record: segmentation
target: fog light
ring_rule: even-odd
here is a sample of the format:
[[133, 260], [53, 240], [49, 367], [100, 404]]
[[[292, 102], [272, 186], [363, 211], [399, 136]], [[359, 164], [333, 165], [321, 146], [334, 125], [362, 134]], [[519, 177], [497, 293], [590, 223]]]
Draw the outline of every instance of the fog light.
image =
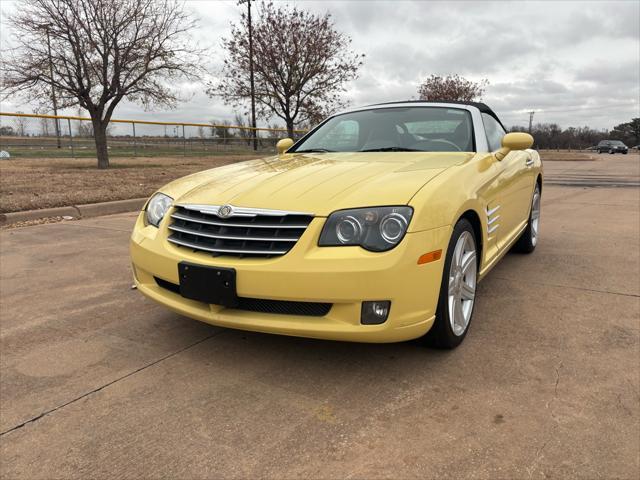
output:
[[375, 325], [384, 323], [388, 317], [390, 309], [390, 301], [368, 301], [362, 303], [361, 316], [361, 323], [367, 325]]

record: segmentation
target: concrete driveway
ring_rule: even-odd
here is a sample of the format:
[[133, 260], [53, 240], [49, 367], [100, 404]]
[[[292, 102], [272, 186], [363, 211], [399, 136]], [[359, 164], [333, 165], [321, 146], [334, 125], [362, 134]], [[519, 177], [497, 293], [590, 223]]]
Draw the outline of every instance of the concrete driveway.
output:
[[[1, 322], [0, 441], [2, 478], [429, 478], [637, 478], [640, 473], [640, 318], [640, 189], [633, 187], [568, 187], [558, 174], [543, 191], [542, 239], [534, 255], [509, 254], [480, 286], [474, 322], [463, 346], [452, 352], [432, 351], [416, 344], [368, 345], [318, 341], [243, 332], [213, 327], [170, 313], [132, 290], [126, 242], [135, 216], [130, 214], [1, 231], [0, 306]], [[549, 178], [565, 169], [582, 168], [548, 163]]]

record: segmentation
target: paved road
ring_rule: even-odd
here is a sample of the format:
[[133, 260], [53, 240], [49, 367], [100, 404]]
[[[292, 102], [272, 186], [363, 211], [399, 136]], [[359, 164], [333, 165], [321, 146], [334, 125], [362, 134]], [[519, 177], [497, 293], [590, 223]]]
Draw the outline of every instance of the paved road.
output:
[[452, 352], [431, 351], [415, 344], [363, 345], [281, 337], [216, 328], [169, 313], [132, 291], [126, 245], [133, 218], [131, 214], [0, 231], [0, 401], [1, 478], [209, 478], [213, 477], [340, 478], [568, 478], [637, 478], [640, 473], [640, 380], [639, 369], [640, 261], [639, 256], [640, 188], [582, 188], [547, 186], [543, 192], [542, 240], [534, 255], [509, 254], [480, 286], [474, 322], [463, 346]]
[[[640, 156], [634, 151], [627, 155], [617, 154], [613, 155], [592, 153], [588, 155], [595, 161], [590, 162], [576, 161], [551, 161], [545, 162], [545, 184], [550, 185], [575, 186], [582, 187], [640, 187]], [[548, 156], [552, 157], [553, 153], [549, 151]], [[543, 153], [543, 161], [545, 156]]]

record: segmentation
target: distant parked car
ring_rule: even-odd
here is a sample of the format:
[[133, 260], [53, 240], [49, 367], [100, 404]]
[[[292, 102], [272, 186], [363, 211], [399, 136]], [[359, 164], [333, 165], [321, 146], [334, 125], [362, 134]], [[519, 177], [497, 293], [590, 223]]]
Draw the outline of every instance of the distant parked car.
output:
[[597, 146], [598, 154], [605, 153], [613, 154], [617, 153], [628, 154], [628, 148], [622, 141], [616, 140], [601, 140]]
[[640, 145], [637, 145], [630, 148], [637, 150], [640, 150]]

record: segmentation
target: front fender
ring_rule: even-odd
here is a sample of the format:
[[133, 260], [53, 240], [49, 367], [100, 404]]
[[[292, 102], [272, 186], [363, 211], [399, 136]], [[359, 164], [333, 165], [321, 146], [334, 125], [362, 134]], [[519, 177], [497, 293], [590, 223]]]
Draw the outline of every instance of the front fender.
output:
[[486, 217], [483, 213], [489, 196], [488, 191], [493, 185], [497, 173], [491, 156], [487, 154], [476, 154], [472, 159], [458, 166], [451, 167], [420, 189], [408, 203], [414, 208], [414, 214], [409, 231], [422, 231], [455, 224], [460, 217], [468, 210], [474, 211], [478, 216], [484, 227], [486, 227]]

